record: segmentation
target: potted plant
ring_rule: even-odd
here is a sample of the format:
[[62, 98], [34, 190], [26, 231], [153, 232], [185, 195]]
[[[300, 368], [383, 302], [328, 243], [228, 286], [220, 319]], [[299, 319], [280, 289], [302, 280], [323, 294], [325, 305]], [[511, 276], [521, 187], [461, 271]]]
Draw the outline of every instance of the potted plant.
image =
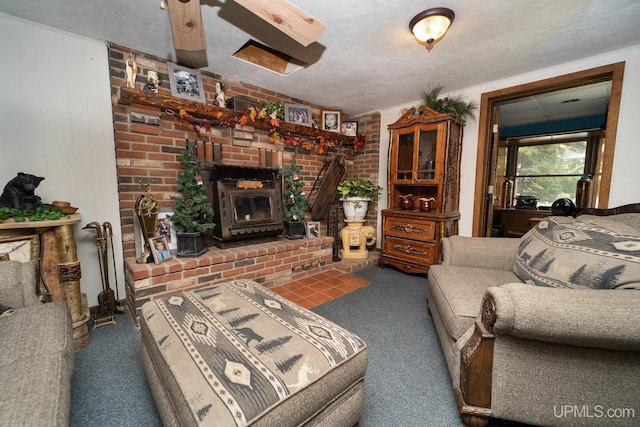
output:
[[181, 156], [182, 172], [178, 175], [177, 191], [183, 195], [179, 197], [175, 196], [170, 197], [176, 202], [174, 214], [169, 217], [176, 229], [177, 245], [177, 257], [198, 257], [207, 251], [203, 232], [216, 226], [211, 221], [214, 213], [213, 209], [206, 195], [206, 188], [201, 176], [202, 165], [201, 160], [196, 158], [194, 154], [196, 142], [188, 140], [187, 145]]
[[343, 209], [346, 219], [350, 221], [359, 221], [364, 219], [368, 208], [368, 202], [376, 199], [381, 195], [382, 188], [371, 181], [358, 178], [344, 179], [338, 184], [337, 193], [340, 201], [343, 201]]
[[295, 151], [291, 161], [290, 167], [281, 169], [279, 173], [284, 179], [283, 200], [283, 214], [285, 222], [285, 237], [290, 240], [301, 239], [304, 237], [304, 223], [302, 222], [308, 215], [307, 211], [308, 205], [308, 197], [304, 191], [304, 182], [300, 176], [301, 169], [296, 163], [297, 151]]

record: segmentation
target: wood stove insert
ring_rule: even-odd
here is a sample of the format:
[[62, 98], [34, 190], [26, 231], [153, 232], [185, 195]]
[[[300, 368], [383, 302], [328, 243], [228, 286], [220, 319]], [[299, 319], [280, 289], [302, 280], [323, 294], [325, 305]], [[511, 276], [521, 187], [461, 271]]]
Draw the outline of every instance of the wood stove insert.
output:
[[216, 226], [211, 233], [212, 244], [221, 249], [276, 240], [283, 232], [283, 215], [282, 211], [281, 180], [276, 169], [255, 168], [234, 166], [215, 166], [210, 171], [208, 190], [208, 196], [214, 210], [214, 220]]

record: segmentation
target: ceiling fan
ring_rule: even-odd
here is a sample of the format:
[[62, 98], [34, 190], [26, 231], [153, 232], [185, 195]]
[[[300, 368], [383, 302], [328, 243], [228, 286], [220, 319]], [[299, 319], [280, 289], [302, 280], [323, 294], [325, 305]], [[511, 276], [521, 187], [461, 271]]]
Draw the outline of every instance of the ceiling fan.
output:
[[[287, 0], [233, 0], [237, 3], [286, 34], [305, 47], [314, 42], [320, 37], [326, 25], [308, 14]], [[175, 50], [196, 51], [206, 50], [206, 42], [200, 6], [200, 0], [167, 0]]]

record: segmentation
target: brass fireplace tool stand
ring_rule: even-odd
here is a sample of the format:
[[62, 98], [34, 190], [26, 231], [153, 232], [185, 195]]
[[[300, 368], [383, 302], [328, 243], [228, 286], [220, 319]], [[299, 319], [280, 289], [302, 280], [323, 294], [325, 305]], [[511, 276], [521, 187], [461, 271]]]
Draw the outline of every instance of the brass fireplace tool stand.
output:
[[[115, 318], [115, 312], [125, 312], [117, 295], [118, 291], [118, 286], [113, 239], [113, 231], [111, 223], [105, 221], [101, 226], [98, 222], [94, 221], [86, 225], [83, 229], [93, 228], [96, 232], [96, 244], [103, 290], [98, 296], [98, 306], [94, 318], [94, 329], [100, 326], [116, 323]], [[115, 279], [116, 295], [110, 286], [109, 259], [109, 250], [112, 254], [113, 270]]]

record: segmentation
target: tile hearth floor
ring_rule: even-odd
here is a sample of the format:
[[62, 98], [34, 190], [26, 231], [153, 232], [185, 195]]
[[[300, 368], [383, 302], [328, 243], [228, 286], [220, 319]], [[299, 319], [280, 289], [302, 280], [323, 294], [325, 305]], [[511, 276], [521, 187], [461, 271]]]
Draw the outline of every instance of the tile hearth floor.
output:
[[309, 309], [356, 290], [370, 284], [370, 281], [336, 270], [329, 270], [278, 286], [270, 289], [283, 297], [305, 308]]

